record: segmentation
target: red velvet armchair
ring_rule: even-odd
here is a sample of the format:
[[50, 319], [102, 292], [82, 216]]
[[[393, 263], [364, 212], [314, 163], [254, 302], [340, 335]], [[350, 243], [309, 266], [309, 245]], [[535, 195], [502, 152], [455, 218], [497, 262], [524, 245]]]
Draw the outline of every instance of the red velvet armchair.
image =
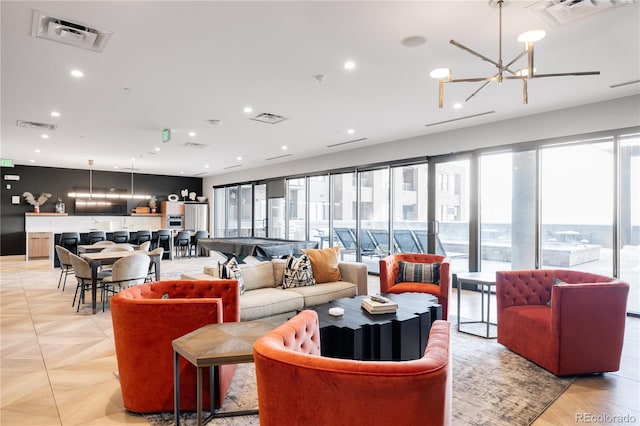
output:
[[[434, 254], [405, 253], [391, 255], [379, 260], [380, 286], [381, 293], [397, 293], [414, 292], [427, 293], [437, 296], [439, 304], [442, 306], [442, 319], [448, 320], [448, 305], [451, 283], [450, 261], [447, 257]], [[398, 277], [399, 269], [398, 262], [401, 261], [416, 263], [440, 263], [439, 276], [440, 274], [440, 280], [439, 284], [422, 283], [414, 282], [396, 282]]]
[[[239, 288], [237, 280], [204, 280], [200, 281], [179, 280], [156, 282], [129, 287], [112, 298], [110, 302], [119, 375], [124, 405], [127, 410], [139, 413], [173, 411], [174, 404], [173, 379], [173, 356], [172, 341], [207, 324], [239, 321]], [[196, 410], [196, 370], [189, 362], [180, 359], [181, 410]], [[220, 366], [215, 385], [217, 398], [216, 407], [220, 407], [235, 371], [236, 365]], [[203, 375], [205, 386], [205, 409], [208, 409], [208, 375]]]
[[[626, 306], [629, 287], [627, 283], [608, 277], [584, 272], [567, 270], [523, 270], [519, 271], [500, 271], [496, 273], [496, 283], [498, 330], [498, 342], [515, 352], [558, 376], [610, 372], [619, 370], [626, 318]], [[554, 284], [554, 278], [563, 282]]]
[[450, 424], [452, 385], [450, 341], [450, 322], [440, 320], [433, 323], [424, 356], [417, 360], [396, 362], [390, 361], [358, 361], [324, 357], [320, 355], [320, 335], [316, 311], [303, 311], [298, 315], [254, 343], [254, 352], [261, 426], [334, 425], [367, 426], [372, 425], [437, 426]]

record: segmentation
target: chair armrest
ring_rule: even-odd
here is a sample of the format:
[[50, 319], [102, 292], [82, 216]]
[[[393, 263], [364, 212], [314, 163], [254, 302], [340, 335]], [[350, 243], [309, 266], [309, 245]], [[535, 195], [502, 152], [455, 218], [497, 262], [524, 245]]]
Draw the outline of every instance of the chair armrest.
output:
[[368, 294], [368, 281], [367, 268], [364, 263], [350, 262], [341, 262], [338, 264], [342, 280], [356, 284], [358, 291], [358, 295], [364, 295]]

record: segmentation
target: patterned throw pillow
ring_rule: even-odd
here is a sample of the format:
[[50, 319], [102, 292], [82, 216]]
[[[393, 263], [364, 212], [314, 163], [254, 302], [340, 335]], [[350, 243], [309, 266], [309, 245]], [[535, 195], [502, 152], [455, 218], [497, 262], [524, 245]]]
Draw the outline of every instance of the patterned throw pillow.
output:
[[399, 271], [396, 282], [415, 282], [439, 284], [440, 278], [439, 270], [440, 266], [440, 263], [414, 263], [402, 261], [399, 261]]
[[297, 287], [315, 285], [316, 282], [313, 276], [312, 267], [308, 254], [302, 254], [299, 258], [295, 258], [293, 255], [289, 255], [286, 261], [283, 278], [283, 288]]
[[241, 271], [235, 257], [232, 257], [223, 263], [218, 261], [218, 268], [219, 278], [224, 279], [234, 279], [238, 280], [240, 289], [240, 294], [243, 294], [245, 291], [245, 287]]

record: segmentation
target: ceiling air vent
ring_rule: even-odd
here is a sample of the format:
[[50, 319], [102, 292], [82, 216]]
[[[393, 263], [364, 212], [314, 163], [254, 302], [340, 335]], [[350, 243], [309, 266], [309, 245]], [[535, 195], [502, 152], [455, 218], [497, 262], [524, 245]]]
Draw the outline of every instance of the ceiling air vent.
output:
[[190, 142], [186, 142], [185, 144], [184, 142], [184, 146], [190, 148], [196, 148], [201, 149], [208, 148], [209, 146], [209, 145], [201, 143]]
[[530, 8], [548, 24], [555, 28], [596, 13], [623, 5], [633, 3], [633, 0], [546, 0], [531, 5]]
[[233, 165], [222, 168], [226, 170], [228, 169], [232, 169], [235, 168], [240, 167], [243, 165], [241, 164], [236, 164], [238, 165]]
[[467, 116], [460, 117], [448, 120], [447, 120], [425, 124], [426, 127], [429, 127], [442, 124], [463, 120], [476, 117], [491, 114], [496, 112], [494, 111], [486, 111], [488, 112], [484, 112]]
[[58, 125], [42, 123], [26, 121], [21, 120], [17, 120], [16, 125], [19, 127], [32, 128], [36, 128], [50, 130], [56, 130], [57, 126]]
[[283, 158], [291, 156], [291, 154], [285, 154], [283, 155], [267, 158], [264, 160], [267, 161]]
[[84, 24], [61, 18], [46, 15], [42, 12], [34, 10], [32, 22], [32, 36], [46, 39], [98, 52], [103, 52], [110, 40], [112, 32], [89, 27]]
[[352, 140], [344, 142], [343, 142], [327, 145], [328, 148], [330, 148], [343, 145], [354, 143], [367, 140], [367, 138], [361, 138], [359, 139]]
[[276, 124], [283, 121], [288, 119], [288, 118], [274, 114], [268, 113], [261, 113], [257, 115], [249, 118], [252, 120], [270, 124]]

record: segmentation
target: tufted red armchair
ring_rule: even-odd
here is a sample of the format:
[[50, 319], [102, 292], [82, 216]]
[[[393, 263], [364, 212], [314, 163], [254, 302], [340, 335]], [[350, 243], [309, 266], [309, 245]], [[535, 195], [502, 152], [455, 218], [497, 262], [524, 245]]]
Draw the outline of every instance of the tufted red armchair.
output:
[[316, 311], [303, 311], [298, 315], [254, 343], [254, 352], [261, 426], [334, 425], [366, 426], [374, 424], [379, 425], [425, 426], [450, 424], [452, 387], [450, 340], [450, 322], [440, 320], [433, 323], [424, 356], [420, 359], [408, 361], [359, 361], [324, 357], [320, 355], [320, 333]]
[[[608, 372], [619, 370], [626, 316], [626, 307], [629, 285], [625, 282], [608, 277], [584, 272], [567, 270], [496, 271], [497, 316], [498, 320], [498, 342], [515, 352], [558, 376]], [[553, 278], [558, 279], [564, 283], [554, 285]]]
[[[123, 400], [126, 409], [133, 412], [152, 412], [173, 411], [173, 356], [172, 341], [207, 324], [239, 321], [239, 288], [237, 280], [178, 280], [155, 282], [133, 286], [121, 291], [110, 300], [116, 353]], [[187, 410], [196, 410], [195, 385], [196, 381], [195, 366], [180, 358], [181, 408]], [[216, 407], [220, 406], [233, 376], [236, 365], [220, 366], [217, 376], [216, 391], [217, 396]], [[208, 375], [204, 375], [205, 389], [205, 410], [208, 406]]]
[[[427, 293], [437, 296], [439, 304], [442, 306], [442, 319], [448, 320], [448, 305], [451, 283], [450, 260], [444, 256], [433, 254], [405, 253], [391, 255], [379, 260], [380, 270], [380, 291], [383, 293], [397, 293], [414, 292]], [[398, 261], [417, 263], [440, 263], [440, 284], [435, 284], [408, 282], [396, 282], [399, 271]]]

